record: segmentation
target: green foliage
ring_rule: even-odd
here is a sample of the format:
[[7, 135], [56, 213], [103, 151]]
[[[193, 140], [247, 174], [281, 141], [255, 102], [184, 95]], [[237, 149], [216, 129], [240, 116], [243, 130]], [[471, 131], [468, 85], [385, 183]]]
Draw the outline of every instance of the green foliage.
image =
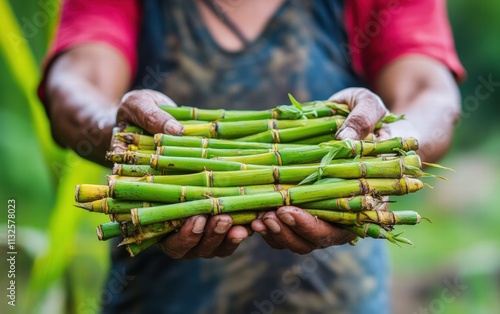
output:
[[[457, 128], [459, 137], [457, 143], [464, 149], [472, 149], [492, 133], [494, 124], [500, 112], [500, 62], [498, 62], [500, 54], [500, 41], [498, 37], [498, 31], [500, 27], [500, 19], [497, 18], [500, 11], [500, 1], [480, 0], [475, 1], [463, 0], [449, 0], [448, 9], [452, 27], [455, 37], [455, 44], [460, 58], [467, 72], [467, 80], [460, 86], [463, 102], [463, 116]], [[490, 80], [494, 81], [496, 86], [485, 86], [484, 82]]]
[[[0, 72], [6, 75], [0, 75], [0, 131], [4, 135], [0, 143], [0, 163], [3, 167], [0, 179], [0, 198], [5, 204], [7, 199], [15, 198], [17, 207], [16, 224], [18, 232], [17, 249], [20, 253], [17, 274], [31, 273], [30, 284], [31, 290], [25, 291], [27, 284], [21, 280], [24, 276], [19, 276], [16, 308], [25, 313], [43, 312], [42, 308], [51, 287], [58, 287], [58, 291], [77, 290], [77, 287], [69, 287], [67, 277], [72, 272], [67, 270], [74, 255], [75, 242], [82, 219], [79, 211], [72, 211], [74, 185], [82, 181], [95, 182], [103, 178], [103, 172], [101, 168], [83, 160], [72, 153], [68, 154], [56, 146], [51, 137], [49, 123], [43, 108], [39, 102], [35, 92], [40, 76], [39, 66], [47, 45], [47, 36], [51, 31], [58, 9], [58, 2], [49, 0], [27, 5], [24, 1], [14, 2], [12, 7], [5, 1], [0, 1], [0, 27], [6, 36], [0, 36]], [[26, 239], [29, 228], [38, 228], [44, 232], [48, 228], [48, 236], [37, 241]], [[107, 256], [94, 250], [87, 257], [105, 262]], [[94, 281], [93, 286], [84, 288], [96, 294], [104, 278]], [[12, 309], [3, 308], [8, 306], [5, 302], [0, 305], [0, 313], [12, 313]], [[33, 271], [29, 271], [33, 261], [33, 253], [36, 261]], [[34, 229], [32, 235], [41, 236]], [[50, 312], [58, 310], [49, 308]]]

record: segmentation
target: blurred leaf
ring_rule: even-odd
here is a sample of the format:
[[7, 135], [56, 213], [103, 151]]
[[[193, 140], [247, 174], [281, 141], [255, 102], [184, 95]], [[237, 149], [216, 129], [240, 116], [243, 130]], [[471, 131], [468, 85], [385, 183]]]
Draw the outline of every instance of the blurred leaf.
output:
[[57, 193], [57, 199], [54, 210], [51, 216], [49, 224], [49, 247], [46, 253], [37, 257], [32, 271], [32, 276], [27, 294], [29, 302], [27, 310], [31, 312], [43, 296], [44, 292], [58, 279], [63, 276], [65, 271], [77, 248], [74, 243], [78, 232], [78, 226], [85, 211], [79, 209], [74, 207], [74, 192], [75, 186], [83, 182], [95, 182], [104, 176], [103, 168], [81, 158], [74, 154], [75, 162], [69, 165], [70, 168], [63, 172]]
[[[30, 115], [31, 123], [34, 127], [38, 142], [42, 149], [45, 160], [50, 165], [61, 157], [62, 150], [56, 146], [51, 137], [49, 122], [43, 109], [35, 94], [39, 77], [38, 67], [34, 59], [29, 47], [17, 22], [9, 4], [5, 1], [0, 1], [0, 12], [2, 12], [2, 18], [0, 18], [0, 27], [6, 36], [0, 36], [0, 51], [5, 59], [10, 71], [9, 75], [17, 84], [24, 94], [28, 102], [31, 114]], [[59, 154], [58, 158], [54, 155]]]

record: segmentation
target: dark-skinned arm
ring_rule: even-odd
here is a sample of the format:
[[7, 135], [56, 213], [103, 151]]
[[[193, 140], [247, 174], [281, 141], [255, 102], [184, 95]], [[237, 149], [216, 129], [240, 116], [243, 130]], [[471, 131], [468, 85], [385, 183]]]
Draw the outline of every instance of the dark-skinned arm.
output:
[[400, 136], [405, 137], [416, 137], [419, 141], [419, 148], [418, 153], [424, 161], [432, 162], [436, 161], [446, 153], [452, 140], [454, 126], [460, 118], [461, 111], [460, 104], [460, 96], [455, 78], [446, 66], [438, 61], [421, 55], [409, 55], [397, 59], [382, 69], [375, 83], [374, 90], [382, 99], [391, 112], [405, 115], [405, 119], [388, 126], [390, 132], [386, 137]]

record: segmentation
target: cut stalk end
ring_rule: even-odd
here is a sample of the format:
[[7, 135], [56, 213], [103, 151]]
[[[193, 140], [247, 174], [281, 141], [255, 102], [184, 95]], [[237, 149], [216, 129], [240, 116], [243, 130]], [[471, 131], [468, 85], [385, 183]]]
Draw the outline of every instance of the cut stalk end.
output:
[[154, 135], [154, 144], [156, 148], [160, 147], [162, 146], [161, 141], [162, 143], [162, 136], [164, 136], [160, 133]]
[[122, 164], [115, 163], [112, 170], [113, 175], [117, 175], [121, 176], [123, 172], [123, 168]]
[[110, 176], [108, 176], [108, 182], [109, 196], [112, 198], [114, 198], [114, 191], [116, 183], [116, 177]]
[[424, 183], [421, 180], [414, 178], [405, 177], [404, 180], [408, 193], [412, 193], [417, 191], [423, 188], [424, 187]]
[[416, 138], [408, 137], [410, 138], [403, 139], [402, 146], [403, 150], [408, 151], [414, 151], [418, 150], [419, 144], [418, 145], [418, 141]]
[[75, 190], [75, 202], [79, 203], [78, 202], [78, 197], [80, 194], [80, 185], [76, 185]]
[[97, 236], [100, 241], [103, 241], [103, 232], [101, 226], [97, 226], [96, 229]]
[[105, 212], [106, 205], [105, 205], [107, 202], [107, 198], [103, 198], [103, 199], [90, 202], [80, 203], [75, 204], [76, 207], [84, 209], [91, 212]]
[[81, 184], [76, 187], [75, 196], [75, 201], [78, 203], [85, 203], [103, 199], [109, 196], [109, 190], [108, 186], [103, 185], [85, 184]]
[[75, 207], [87, 210], [88, 211], [93, 212], [92, 202], [89, 202], [85, 203], [80, 203], [74, 204]]

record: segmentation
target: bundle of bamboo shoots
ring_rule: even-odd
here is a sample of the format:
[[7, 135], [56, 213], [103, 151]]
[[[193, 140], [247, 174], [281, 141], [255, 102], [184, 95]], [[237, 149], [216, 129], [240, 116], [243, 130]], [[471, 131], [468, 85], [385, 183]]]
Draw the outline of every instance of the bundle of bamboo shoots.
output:
[[[184, 125], [184, 137], [161, 134], [151, 135], [136, 126], [128, 126], [115, 135], [115, 140], [122, 142], [128, 151], [108, 152], [106, 158], [114, 162], [113, 175], [108, 176], [108, 185], [81, 184], [76, 187], [76, 205], [89, 211], [110, 215], [111, 222], [101, 224], [96, 228], [99, 241], [121, 236], [131, 256], [136, 255], [181, 226], [186, 218], [197, 214], [214, 215], [223, 213], [231, 215], [234, 224], [249, 224], [264, 212], [285, 205], [299, 206], [318, 218], [339, 225], [362, 238], [369, 237], [386, 239], [394, 243], [412, 243], [392, 231], [395, 225], [413, 225], [420, 222], [421, 216], [415, 211], [391, 211], [379, 210], [390, 195], [402, 195], [419, 191], [425, 184], [419, 179], [423, 174], [421, 161], [414, 152], [419, 146], [414, 138], [376, 141], [373, 135], [362, 141], [347, 140], [335, 141], [334, 135], [349, 113], [347, 106], [328, 101], [323, 101], [300, 104], [291, 97], [292, 105], [261, 111], [235, 111], [198, 109], [193, 107], [161, 107]], [[396, 122], [402, 116], [388, 115], [378, 124]]]

